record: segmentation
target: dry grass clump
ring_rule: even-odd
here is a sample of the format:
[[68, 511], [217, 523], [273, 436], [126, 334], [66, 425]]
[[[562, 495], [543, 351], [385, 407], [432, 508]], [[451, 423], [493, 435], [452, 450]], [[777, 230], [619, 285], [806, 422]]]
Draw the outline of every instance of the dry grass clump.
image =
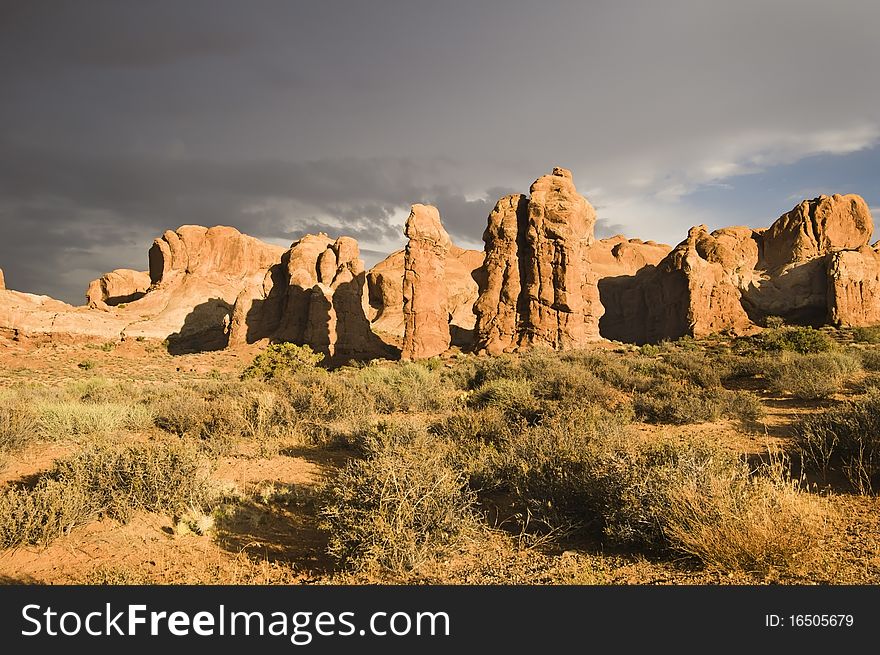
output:
[[828, 398], [841, 391], [843, 385], [862, 369], [860, 361], [849, 353], [837, 351], [814, 354], [802, 355], [789, 354], [772, 363], [766, 373], [772, 390], [778, 393], [786, 393], [803, 400], [816, 400]]
[[806, 465], [810, 468], [825, 474], [835, 470], [842, 472], [853, 488], [861, 494], [872, 494], [878, 487], [880, 472], [880, 391], [871, 390], [866, 397], [850, 401], [806, 418], [796, 427], [796, 445]]
[[39, 425], [39, 417], [29, 402], [20, 398], [14, 393], [0, 393], [0, 456], [17, 452], [37, 436]]
[[387, 433], [366, 443], [366, 457], [350, 461], [328, 488], [322, 510], [323, 526], [329, 535], [329, 553], [345, 566], [358, 571], [377, 569], [398, 573], [414, 569], [441, 553], [477, 526], [473, 505], [473, 495], [468, 491], [466, 476], [451, 466], [450, 448], [446, 442], [423, 431]]
[[135, 431], [147, 429], [152, 423], [153, 417], [150, 408], [145, 405], [125, 402], [85, 402], [74, 400], [44, 400], [38, 402], [35, 409], [39, 416], [38, 422], [40, 435], [50, 439], [80, 437], [92, 435], [105, 435], [125, 430]]
[[752, 472], [743, 461], [730, 461], [720, 466], [710, 467], [711, 474], [706, 474], [706, 461], [691, 470], [691, 475], [679, 476], [667, 492], [668, 504], [662, 514], [664, 535], [672, 550], [693, 556], [708, 566], [726, 571], [741, 571], [766, 575], [773, 572], [796, 573], [803, 571], [818, 556], [825, 533], [828, 514], [827, 503], [801, 489], [799, 481], [790, 478], [788, 464], [779, 456], [758, 472]]
[[289, 400], [275, 383], [249, 382], [212, 383], [181, 387], [170, 387], [159, 390], [149, 400], [154, 413], [154, 424], [161, 429], [177, 436], [197, 439], [206, 451], [215, 455], [226, 454], [232, 451], [240, 440], [267, 442], [294, 434], [299, 419]]
[[178, 512], [208, 502], [210, 489], [197, 452], [183, 443], [123, 447], [108, 445], [90, 447], [68, 459], [58, 461], [52, 469], [41, 476], [32, 488], [15, 487], [7, 489], [0, 497], [0, 547], [6, 548], [24, 543], [45, 544], [87, 521], [104, 516], [126, 522], [135, 511]]

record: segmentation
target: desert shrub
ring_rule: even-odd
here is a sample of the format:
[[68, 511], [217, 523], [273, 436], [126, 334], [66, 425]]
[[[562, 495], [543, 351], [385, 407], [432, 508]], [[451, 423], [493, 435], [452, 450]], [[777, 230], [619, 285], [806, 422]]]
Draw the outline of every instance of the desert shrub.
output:
[[834, 349], [835, 343], [826, 333], [810, 327], [790, 326], [792, 327], [781, 327], [768, 329], [751, 339], [763, 350], [772, 352], [787, 351], [806, 354], [826, 352]]
[[699, 558], [703, 563], [728, 570], [767, 571], [771, 568], [795, 568], [814, 555], [822, 539], [824, 505], [794, 484], [783, 467], [768, 467], [754, 475], [745, 461], [715, 445], [699, 441], [639, 442], [599, 421], [592, 430], [533, 429], [515, 436], [501, 455], [512, 489], [528, 508], [527, 517], [557, 528], [569, 522], [615, 543], [658, 553], [685, 553]]
[[316, 353], [307, 345], [300, 346], [290, 343], [280, 343], [271, 345], [255, 357], [254, 361], [242, 372], [241, 379], [259, 379], [266, 380], [285, 375], [294, 375], [300, 372], [312, 369], [324, 359], [324, 354]]
[[868, 326], [866, 327], [858, 327], [853, 329], [852, 333], [854, 341], [859, 343], [876, 344], [880, 344], [880, 326]]
[[271, 382], [272, 387], [285, 399], [294, 415], [300, 418], [315, 421], [328, 421], [347, 418], [359, 418], [369, 416], [374, 410], [374, 400], [365, 385], [351, 383], [349, 372], [342, 370], [330, 373], [320, 369], [295, 376], [276, 379]]
[[208, 402], [203, 396], [192, 389], [183, 386], [176, 388], [163, 390], [150, 399], [150, 405], [153, 409], [155, 425], [161, 429], [177, 436], [198, 436], [209, 417], [209, 409]]
[[321, 509], [322, 525], [329, 535], [328, 552], [345, 566], [357, 570], [378, 568], [398, 572], [414, 569], [444, 550], [477, 524], [473, 511], [473, 499], [468, 491], [465, 476], [450, 465], [448, 445], [436, 438], [423, 432], [398, 441], [392, 437], [373, 444], [375, 448], [364, 458], [350, 461], [329, 487]]
[[861, 363], [852, 355], [842, 352], [829, 352], [806, 355], [790, 355], [774, 362], [768, 367], [767, 375], [771, 388], [778, 393], [787, 393], [799, 399], [808, 400], [826, 399], [837, 393], [845, 382], [861, 369]]
[[208, 383], [194, 387], [180, 387], [162, 390], [151, 401], [155, 414], [154, 422], [156, 426], [175, 435], [199, 439], [202, 449], [215, 456], [231, 452], [240, 440], [264, 441], [292, 435], [300, 418], [284, 391], [289, 385], [275, 386], [276, 380], [269, 384], [254, 380], [243, 382]]
[[874, 391], [880, 390], [880, 372], [874, 371], [869, 372], [861, 379], [856, 383], [852, 385], [854, 390], [858, 393], [870, 393]]
[[594, 525], [601, 520], [595, 480], [596, 453], [602, 442], [624, 440], [623, 421], [616, 415], [600, 408], [588, 408], [570, 421], [558, 416], [534, 427], [512, 430], [499, 445], [496, 460], [498, 470], [495, 475], [499, 485], [507, 485], [522, 507], [521, 517], [523, 528], [556, 529], [584, 525]]
[[826, 474], [831, 470], [839, 470], [844, 474], [854, 489], [863, 494], [873, 493], [877, 486], [877, 478], [880, 473], [880, 392], [872, 391], [864, 398], [854, 400], [803, 419], [796, 428], [796, 446], [807, 467]]
[[858, 357], [864, 369], [870, 371], [880, 371], [880, 349], [872, 348], [859, 348], [854, 352]]
[[429, 429], [431, 433], [443, 437], [452, 442], [472, 443], [481, 442], [492, 444], [497, 444], [510, 433], [516, 426], [509, 421], [502, 410], [497, 407], [488, 407], [480, 409], [471, 409], [467, 408], [447, 415], [432, 424]]
[[102, 435], [109, 434], [122, 430], [144, 430], [152, 423], [153, 417], [147, 405], [122, 402], [88, 402], [61, 400], [43, 400], [36, 403], [35, 411], [38, 415], [39, 431], [48, 438], [63, 438], [87, 435]]
[[719, 388], [704, 389], [690, 383], [680, 384], [670, 384], [659, 386], [646, 393], [636, 393], [633, 397], [633, 405], [636, 415], [640, 420], [650, 423], [662, 423], [679, 425], [714, 421], [723, 417], [753, 420], [760, 417], [763, 411], [760, 401], [753, 393], [746, 391], [730, 391]]
[[494, 407], [500, 410], [510, 419], [520, 417], [535, 420], [539, 414], [538, 404], [533, 394], [534, 386], [532, 382], [526, 379], [518, 379], [500, 378], [486, 382], [472, 392], [468, 399], [468, 403], [471, 407], [480, 408]]
[[699, 387], [706, 389], [719, 388], [721, 384], [721, 368], [718, 361], [713, 361], [703, 353], [686, 351], [684, 352], [672, 352], [664, 355], [663, 362], [674, 370], [665, 375], [671, 375], [678, 379], [684, 379]]
[[417, 362], [404, 362], [395, 364], [379, 363], [357, 369], [348, 376], [349, 383], [362, 397], [371, 399], [376, 412], [383, 414], [398, 412], [421, 412], [441, 410], [450, 407], [456, 394], [450, 385], [444, 382], [440, 371], [430, 369]]
[[590, 371], [577, 367], [560, 363], [556, 366], [547, 370], [541, 375], [532, 379], [534, 383], [534, 394], [537, 398], [565, 402], [598, 403], [610, 406], [614, 405], [617, 401], [618, 394], [607, 384]]
[[718, 368], [720, 378], [724, 381], [729, 381], [746, 379], [764, 375], [772, 365], [778, 355], [756, 351], [744, 355], [740, 354], [726, 353], [718, 355], [713, 359]]
[[78, 488], [71, 488], [65, 484], [48, 478], [40, 481], [33, 490], [18, 488], [8, 488], [0, 494], [0, 548], [9, 548], [24, 544], [45, 545], [94, 517], [95, 511], [88, 497]]
[[66, 384], [60, 394], [56, 394], [59, 399], [68, 399], [89, 404], [114, 403], [135, 403], [142, 400], [142, 395], [138, 387], [101, 376], [96, 375], [72, 381]]
[[103, 446], [87, 448], [71, 458], [58, 461], [47, 477], [71, 488], [83, 491], [99, 514], [126, 522], [134, 511], [141, 510], [156, 512], [178, 512], [207, 501], [207, 485], [197, 452], [190, 446], [178, 443], [161, 445]]
[[125, 521], [137, 510], [157, 512], [179, 512], [209, 501], [209, 487], [196, 452], [183, 444], [143, 446], [93, 446], [68, 459], [58, 461], [52, 469], [40, 477], [33, 489], [10, 488], [0, 498], [0, 546], [9, 547], [24, 543], [44, 544], [89, 520], [103, 516]]

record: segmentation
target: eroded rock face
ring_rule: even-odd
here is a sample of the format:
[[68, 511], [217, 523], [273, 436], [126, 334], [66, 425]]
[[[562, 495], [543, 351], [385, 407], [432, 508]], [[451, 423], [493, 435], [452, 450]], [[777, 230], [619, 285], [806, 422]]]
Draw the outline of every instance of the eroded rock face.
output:
[[556, 167], [552, 174], [543, 176], [532, 185], [528, 208], [528, 222], [525, 234], [526, 254], [523, 279], [524, 309], [521, 319], [523, 328], [519, 335], [519, 345], [546, 345], [556, 348], [572, 348], [600, 338], [598, 323], [603, 310], [599, 300], [597, 281], [588, 261], [588, 248], [594, 241], [593, 231], [596, 218], [594, 209], [575, 189], [570, 171]]
[[104, 308], [138, 300], [145, 295], [151, 284], [149, 272], [126, 269], [117, 269], [103, 275], [90, 283], [86, 293], [86, 304], [91, 307]]
[[440, 220], [439, 212], [434, 206], [415, 204], [406, 223], [405, 234], [408, 239], [404, 258], [403, 297], [404, 337], [401, 355], [402, 359], [424, 359], [441, 354], [451, 346], [448, 309], [448, 291], [445, 278], [446, 259], [451, 246], [451, 241]]
[[6, 290], [5, 279], [2, 269], [0, 269], [0, 290]]
[[829, 257], [827, 270], [829, 313], [829, 319], [834, 325], [859, 327], [880, 324], [880, 255], [875, 244], [874, 248], [863, 246], [858, 249], [835, 252]]
[[772, 226], [762, 233], [762, 268], [769, 269], [807, 261], [840, 250], [856, 250], [868, 244], [873, 231], [873, 222], [867, 205], [861, 197], [853, 194], [843, 196], [837, 194], [804, 201], [775, 221]]
[[[149, 255], [150, 275], [135, 271], [118, 270], [105, 275], [90, 286], [89, 301], [92, 307], [73, 307], [45, 297], [10, 292], [0, 305], [0, 327], [9, 327], [26, 332], [98, 336], [110, 339], [141, 337], [168, 340], [170, 353], [178, 353], [225, 348], [233, 303], [244, 289], [261, 283], [273, 262], [278, 262], [285, 249], [242, 234], [234, 228], [222, 226], [214, 227], [184, 226], [175, 231], [169, 231], [155, 241]], [[143, 296], [125, 299], [140, 294], [143, 288]]]
[[[447, 295], [446, 313], [449, 317], [450, 338], [453, 346], [471, 347], [473, 341], [473, 332], [476, 321], [474, 306], [479, 294], [478, 280], [482, 279], [484, 255], [481, 251], [465, 249], [451, 244], [446, 259], [444, 272]], [[403, 309], [403, 286], [405, 251], [399, 249], [367, 272], [368, 295], [367, 310], [373, 331], [390, 346], [398, 348], [402, 346], [405, 324]]]
[[739, 261], [750, 257], [751, 230], [736, 228], [710, 234], [705, 225], [691, 228], [687, 238], [655, 266], [647, 265], [632, 275], [606, 278], [599, 282], [602, 301], [606, 308], [601, 324], [602, 335], [611, 339], [640, 344], [678, 338], [687, 334], [701, 336], [733, 327], [742, 328], [750, 323], [740, 301], [740, 292], [732, 281], [725, 263], [736, 269]]
[[280, 264], [270, 268], [260, 285], [252, 286], [240, 293], [233, 309], [230, 330], [230, 344], [251, 343], [264, 338], [307, 345], [331, 358], [360, 358], [384, 354], [381, 342], [373, 335], [364, 307], [365, 273], [357, 242], [348, 236], [333, 240], [325, 234], [303, 236], [283, 256]]
[[573, 348], [599, 339], [599, 319], [603, 313], [597, 285], [598, 278], [590, 263], [596, 216], [592, 207], [575, 188], [570, 171], [556, 167], [551, 174], [543, 176], [532, 184], [529, 199], [519, 195], [508, 196], [500, 200], [491, 214], [484, 238], [486, 245], [486, 284], [476, 305], [478, 349], [491, 354], [522, 347], [541, 345], [559, 349]]
[[874, 226], [866, 203], [859, 197], [834, 195], [805, 200], [766, 229], [755, 230], [745, 227], [724, 228], [710, 233], [704, 225], [692, 228], [687, 239], [654, 268], [647, 268], [634, 276], [600, 283], [602, 300], [608, 310], [603, 318], [602, 333], [609, 338], [636, 343], [654, 342], [688, 335], [703, 336], [724, 330], [743, 332], [775, 315], [790, 323], [821, 324], [831, 321], [840, 324], [866, 325], [879, 316], [875, 281], [876, 252], [866, 246]]
[[516, 347], [519, 335], [521, 310], [520, 304], [523, 293], [523, 270], [526, 263], [519, 258], [526, 250], [525, 236], [528, 222], [528, 197], [519, 193], [500, 198], [488, 219], [488, 225], [484, 233], [486, 282], [474, 308], [477, 319], [477, 343], [479, 349], [493, 355], [512, 350]]

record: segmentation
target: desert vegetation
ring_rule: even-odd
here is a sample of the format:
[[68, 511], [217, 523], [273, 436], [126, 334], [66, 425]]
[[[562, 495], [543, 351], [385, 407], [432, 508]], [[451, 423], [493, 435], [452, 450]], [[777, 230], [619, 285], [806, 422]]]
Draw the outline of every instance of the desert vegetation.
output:
[[177, 572], [172, 563], [158, 576], [144, 563], [91, 562], [59, 579], [90, 582], [292, 582], [643, 582], [652, 580], [718, 582], [853, 582], [880, 575], [875, 544], [845, 540], [865, 532], [857, 522], [874, 520], [880, 463], [880, 388], [873, 383], [880, 349], [868, 333], [776, 326], [751, 337], [678, 340], [651, 346], [615, 346], [563, 352], [541, 350], [491, 357], [460, 353], [418, 362], [375, 361], [329, 368], [309, 347], [277, 344], [196, 375], [167, 375], [144, 381], [103, 364], [82, 370], [82, 347], [68, 349], [64, 379], [40, 380], [7, 374], [0, 389], [0, 565], [6, 574], [28, 552], [32, 566], [65, 543], [99, 533], [127, 535], [156, 520], [165, 549], [197, 547], [216, 556], [216, 565]]

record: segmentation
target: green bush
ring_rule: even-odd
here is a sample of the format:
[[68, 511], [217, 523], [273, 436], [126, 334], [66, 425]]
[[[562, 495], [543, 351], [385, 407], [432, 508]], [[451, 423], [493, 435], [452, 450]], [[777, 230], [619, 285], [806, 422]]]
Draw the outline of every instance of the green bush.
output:
[[869, 326], [867, 327], [860, 327], [854, 328], [852, 333], [854, 341], [859, 343], [876, 344], [880, 344], [880, 326]]
[[787, 351], [806, 354], [826, 352], [835, 349], [835, 342], [825, 333], [810, 327], [780, 327], [765, 330], [754, 338], [762, 350], [774, 352]]
[[280, 343], [271, 345], [255, 357], [254, 361], [244, 370], [241, 376], [242, 380], [251, 378], [267, 380], [286, 375], [294, 375], [303, 371], [311, 370], [324, 359], [324, 354], [316, 353], [307, 345], [300, 346], [290, 343]]
[[363, 399], [368, 399], [379, 414], [389, 414], [395, 412], [423, 412], [438, 411], [450, 407], [457, 395], [451, 385], [444, 380], [441, 371], [431, 369], [418, 362], [404, 362], [391, 364], [378, 362], [371, 365], [356, 369], [347, 376], [347, 380]]
[[841, 352], [829, 352], [807, 355], [790, 355], [770, 364], [766, 373], [771, 389], [778, 393], [787, 393], [799, 399], [806, 400], [826, 399], [839, 392], [844, 384], [856, 373], [861, 370], [861, 364], [858, 359], [847, 353]]
[[873, 390], [864, 398], [854, 400], [807, 417], [797, 426], [795, 434], [797, 447], [807, 467], [825, 474], [833, 470], [842, 472], [855, 490], [864, 494], [872, 493], [877, 487], [880, 470], [880, 392]]
[[450, 451], [445, 442], [423, 433], [396, 439], [393, 434], [381, 441], [373, 441], [373, 448], [365, 458], [350, 461], [328, 488], [321, 512], [323, 527], [329, 535], [328, 552], [341, 563], [354, 570], [382, 569], [398, 573], [415, 569], [453, 544], [468, 530], [476, 527], [472, 496], [467, 490], [466, 477], [450, 465]]
[[646, 393], [636, 393], [633, 397], [633, 405], [637, 418], [643, 422], [679, 425], [715, 421], [723, 417], [746, 420], [755, 420], [763, 414], [763, 409], [758, 398], [753, 393], [746, 391], [730, 391], [719, 388], [715, 389], [704, 389], [690, 383], [680, 384], [671, 384], [660, 386]]
[[533, 395], [534, 387], [531, 381], [524, 379], [515, 379], [501, 378], [486, 382], [474, 391], [468, 399], [468, 403], [471, 407], [480, 408], [494, 407], [500, 410], [510, 419], [521, 417], [533, 420], [539, 415], [538, 402]]

